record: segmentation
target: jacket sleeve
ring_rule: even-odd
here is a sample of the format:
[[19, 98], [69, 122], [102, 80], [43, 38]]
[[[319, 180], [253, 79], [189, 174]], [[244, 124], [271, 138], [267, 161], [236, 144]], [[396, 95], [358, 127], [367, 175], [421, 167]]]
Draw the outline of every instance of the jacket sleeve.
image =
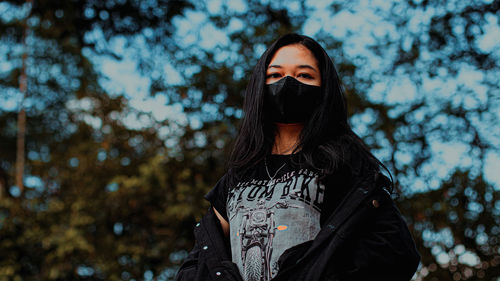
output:
[[340, 270], [336, 278], [329, 279], [332, 280], [345, 281], [378, 280], [390, 280], [399, 281], [410, 280], [416, 271], [420, 260], [420, 256], [416, 248], [415, 243], [403, 218], [400, 212], [388, 193], [381, 190], [375, 199], [371, 198], [369, 202], [366, 203], [371, 211], [370, 218], [364, 225], [359, 226], [358, 230], [352, 233], [352, 237], [347, 238], [344, 246], [342, 258], [334, 261], [336, 267]]
[[195, 245], [182, 264], [175, 278], [175, 281], [190, 281], [195, 280], [196, 274], [197, 276], [198, 262], [199, 253], [200, 249], [199, 244], [195, 240]]

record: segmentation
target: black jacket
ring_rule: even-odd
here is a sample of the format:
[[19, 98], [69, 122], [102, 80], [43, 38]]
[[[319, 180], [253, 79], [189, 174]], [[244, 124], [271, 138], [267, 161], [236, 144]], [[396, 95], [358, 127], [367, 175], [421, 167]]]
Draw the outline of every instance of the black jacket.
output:
[[[420, 256], [416, 249], [414, 241], [402, 216], [385, 187], [389, 184], [389, 180], [378, 172], [373, 176], [357, 181], [356, 185], [345, 197], [339, 206], [327, 220], [315, 239], [295, 246], [285, 251], [278, 260], [280, 270], [272, 281], [291, 280], [305, 280], [309, 281], [322, 280], [339, 281], [372, 280], [399, 281], [410, 280], [418, 267]], [[195, 246], [181, 266], [175, 280], [179, 281], [224, 280], [242, 281], [238, 268], [231, 260], [231, 252], [225, 239], [219, 221], [210, 207], [208, 212], [195, 227]]]

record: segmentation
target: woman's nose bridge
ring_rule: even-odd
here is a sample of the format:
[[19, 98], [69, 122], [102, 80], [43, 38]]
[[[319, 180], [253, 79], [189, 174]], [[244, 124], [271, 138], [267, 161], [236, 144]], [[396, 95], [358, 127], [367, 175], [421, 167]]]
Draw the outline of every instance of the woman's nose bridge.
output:
[[283, 63], [282, 68], [283, 74], [282, 72], [283, 77], [289, 76], [294, 77], [297, 71], [297, 67], [296, 65], [288, 64], [284, 64]]

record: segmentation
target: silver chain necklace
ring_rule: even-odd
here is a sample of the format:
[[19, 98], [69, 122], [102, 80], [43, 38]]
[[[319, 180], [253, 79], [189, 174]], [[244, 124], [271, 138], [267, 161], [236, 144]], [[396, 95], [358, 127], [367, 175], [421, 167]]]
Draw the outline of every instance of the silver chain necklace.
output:
[[286, 164], [286, 162], [284, 163], [283, 164], [275, 173], [271, 178], [271, 176], [268, 169], [267, 161], [267, 157], [264, 158], [266, 172], [270, 179], [269, 184], [272, 182], [278, 173]]

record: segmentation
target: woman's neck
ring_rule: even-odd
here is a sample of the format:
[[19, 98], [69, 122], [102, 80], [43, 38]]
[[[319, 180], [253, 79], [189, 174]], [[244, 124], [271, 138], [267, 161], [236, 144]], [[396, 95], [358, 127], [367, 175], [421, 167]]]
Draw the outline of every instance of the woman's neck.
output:
[[299, 142], [299, 137], [304, 125], [303, 123], [283, 124], [285, 123], [276, 123], [277, 132], [275, 136], [275, 140], [272, 151], [272, 154], [291, 154]]

